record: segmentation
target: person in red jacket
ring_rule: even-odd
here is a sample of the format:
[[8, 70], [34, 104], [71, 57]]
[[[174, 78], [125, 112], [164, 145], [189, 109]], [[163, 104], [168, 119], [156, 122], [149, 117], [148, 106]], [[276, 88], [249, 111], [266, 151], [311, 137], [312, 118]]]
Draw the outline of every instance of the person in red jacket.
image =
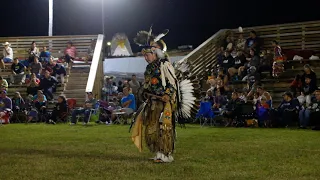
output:
[[297, 92], [301, 92], [302, 86], [301, 76], [298, 74], [292, 82], [290, 86], [290, 88], [295, 98], [296, 96], [297, 98]]

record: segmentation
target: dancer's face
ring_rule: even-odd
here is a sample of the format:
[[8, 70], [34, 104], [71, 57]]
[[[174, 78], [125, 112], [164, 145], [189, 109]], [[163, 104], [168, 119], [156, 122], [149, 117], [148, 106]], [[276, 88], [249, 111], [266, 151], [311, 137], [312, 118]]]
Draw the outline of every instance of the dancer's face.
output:
[[145, 59], [149, 64], [153, 62], [157, 59], [156, 55], [153, 53], [148, 53], [144, 54]]

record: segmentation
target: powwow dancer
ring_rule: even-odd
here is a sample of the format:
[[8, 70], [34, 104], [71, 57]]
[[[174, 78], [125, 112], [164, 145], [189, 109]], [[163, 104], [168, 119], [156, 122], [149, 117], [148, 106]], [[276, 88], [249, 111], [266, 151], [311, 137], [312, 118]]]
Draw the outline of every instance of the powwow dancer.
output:
[[167, 162], [172, 162], [176, 135], [175, 130], [175, 122], [179, 119], [190, 117], [192, 108], [195, 103], [196, 98], [193, 96], [194, 88], [190, 80], [183, 80], [180, 83], [175, 74], [175, 70], [168, 59], [168, 57], [165, 52], [167, 46], [161, 38], [165, 36], [168, 32], [168, 30], [157, 36], [152, 35], [152, 27], [149, 32], [145, 31], [138, 32], [137, 37], [134, 39], [135, 43], [142, 47], [142, 53], [148, 63], [145, 73], [145, 81], [143, 93], [144, 101], [136, 113], [132, 130], [132, 140], [141, 152], [142, 150], [142, 139], [143, 135], [142, 131], [144, 126], [144, 135], [147, 147], [151, 152], [157, 155], [151, 159], [158, 163]]

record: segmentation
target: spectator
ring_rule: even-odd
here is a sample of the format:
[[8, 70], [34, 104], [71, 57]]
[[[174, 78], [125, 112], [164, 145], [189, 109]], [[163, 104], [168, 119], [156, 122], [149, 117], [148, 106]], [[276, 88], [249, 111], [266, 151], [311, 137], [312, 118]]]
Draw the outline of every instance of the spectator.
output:
[[46, 61], [42, 62], [42, 68], [41, 77], [44, 76], [46, 71], [49, 71], [50, 74], [54, 73], [53, 72], [53, 68], [55, 64], [54, 64], [52, 56], [49, 61], [50, 62], [44, 62]]
[[123, 87], [124, 89], [122, 81], [119, 81], [118, 84], [118, 92], [121, 93], [123, 92]]
[[262, 86], [258, 86], [257, 88], [257, 92], [259, 96], [258, 100], [259, 99], [261, 102], [261, 98], [264, 97], [266, 102], [269, 106], [270, 107], [272, 107], [272, 98], [269, 92], [266, 91]]
[[29, 66], [29, 69], [31, 74], [35, 74], [37, 78], [38, 77], [39, 79], [42, 69], [42, 65], [39, 61], [37, 56], [35, 57], [34, 58], [33, 64], [32, 62]]
[[53, 100], [53, 93], [55, 90], [55, 88], [58, 82], [55, 77], [51, 76], [49, 72], [47, 71], [46, 70], [45, 77], [43, 77], [40, 81], [40, 89], [43, 89], [44, 94], [45, 94], [49, 101], [52, 100]]
[[291, 92], [285, 92], [285, 93], [283, 96], [283, 100], [279, 106], [277, 110], [278, 110], [278, 114], [279, 120], [281, 126], [288, 127], [292, 122], [294, 120], [298, 117], [298, 112], [299, 112], [301, 108], [300, 104], [297, 99], [293, 98], [293, 96]]
[[[35, 100], [34, 105], [35, 107], [39, 113], [39, 115], [42, 114], [42, 115], [46, 115], [47, 111], [47, 101], [45, 99], [43, 94], [42, 94]], [[40, 116], [39, 119], [41, 119]]]
[[214, 111], [220, 111], [219, 109], [226, 104], [226, 98], [223, 96], [221, 94], [219, 90], [215, 91], [215, 93], [216, 93], [213, 99], [213, 107]]
[[15, 82], [19, 82], [17, 83], [21, 84], [25, 82], [25, 74], [24, 72], [26, 68], [23, 64], [20, 63], [18, 58], [15, 58], [13, 64], [11, 65], [12, 75], [10, 76], [10, 80], [13, 85]]
[[304, 72], [302, 76], [301, 77], [301, 81], [303, 86], [305, 86], [305, 81], [306, 83], [305, 79], [307, 75], [311, 80], [310, 85], [313, 87], [317, 87], [317, 78], [316, 74], [311, 68], [309, 64], [305, 64], [307, 65], [304, 65]]
[[246, 52], [249, 52], [249, 50], [253, 49], [257, 56], [260, 52], [260, 44], [259, 40], [260, 41], [258, 37], [257, 38], [257, 33], [253, 30], [251, 30], [250, 33], [250, 37], [246, 40], [245, 49]]
[[225, 51], [225, 56], [222, 62], [221, 67], [223, 68], [223, 72], [225, 73], [227, 72], [229, 68], [233, 67], [233, 66], [235, 62], [234, 58], [232, 57], [229, 51]]
[[249, 68], [253, 66], [254, 68], [255, 66], [256, 71], [258, 71], [260, 67], [260, 57], [256, 54], [254, 49], [251, 49], [250, 52], [250, 54], [252, 58], [247, 58], [248, 62], [245, 65], [245, 66], [239, 68], [239, 76], [246, 76], [247, 73]]
[[89, 119], [92, 108], [94, 108], [97, 102], [93, 97], [93, 94], [91, 93], [87, 93], [88, 99], [86, 100], [84, 105], [82, 109], [78, 109], [73, 111], [72, 114], [71, 126], [72, 125], [74, 125], [78, 122], [77, 121], [76, 117], [81, 114], [84, 114], [84, 120], [83, 124], [86, 125], [89, 121]]
[[40, 80], [38, 79], [34, 73], [33, 73], [29, 79], [26, 79], [27, 93], [28, 94], [34, 96], [37, 92], [40, 84]]
[[66, 83], [65, 82], [65, 77], [67, 74], [65, 67], [57, 63], [56, 62], [52, 69], [53, 71], [52, 75], [56, 77], [58, 79], [59, 76], [60, 78], [61, 85], [62, 84]]
[[247, 82], [249, 86], [248, 88], [251, 89], [254, 83], [256, 82], [260, 82], [260, 75], [257, 71], [257, 69], [253, 66], [251, 66], [248, 70], [248, 74], [241, 80], [243, 81], [247, 81]]
[[47, 101], [47, 98], [46, 97], [41, 90], [38, 90], [36, 95], [33, 96], [33, 102], [35, 102], [38, 98], [39, 96], [43, 96], [45, 101]]
[[311, 113], [312, 115], [312, 123], [320, 125], [319, 123], [320, 113], [320, 90], [316, 90], [315, 92], [316, 100], [313, 102], [305, 109], [300, 110], [299, 115], [300, 124], [300, 128], [305, 129], [306, 129], [309, 124], [310, 118]]
[[243, 36], [243, 33], [240, 33], [239, 36], [238, 41], [237, 39], [236, 50], [239, 52], [243, 52], [245, 50], [246, 42], [246, 41]]
[[11, 63], [13, 60], [13, 51], [11, 47], [9, 46], [11, 46], [10, 43], [6, 42], [2, 45], [4, 46], [3, 53], [3, 62], [6, 63]]
[[227, 119], [227, 123], [226, 126], [231, 126], [233, 123], [236, 117], [239, 117], [241, 114], [241, 106], [245, 103], [239, 98], [239, 94], [237, 92], [233, 92], [231, 98], [231, 100], [227, 103], [226, 107], [226, 111], [224, 115]]
[[306, 97], [305, 98], [306, 106], [310, 106], [309, 105], [311, 102], [311, 96], [313, 93], [317, 88], [317, 87], [313, 85], [315, 84], [311, 84], [311, 78], [308, 76], [305, 77], [305, 82], [302, 88], [302, 96]]
[[40, 61], [43, 62], [49, 62], [51, 55], [52, 54], [48, 51], [46, 46], [44, 46], [40, 54]]
[[21, 110], [25, 107], [25, 102], [23, 98], [22, 98], [20, 93], [18, 91], [17, 93], [16, 91], [15, 96], [12, 100], [13, 109], [14, 113], [16, 113]]
[[292, 92], [294, 97], [297, 97], [297, 92], [301, 92], [302, 88], [301, 76], [300, 75], [296, 75], [295, 79], [293, 81], [290, 86], [291, 92]]
[[40, 52], [39, 51], [39, 50], [36, 45], [36, 43], [34, 40], [31, 45], [31, 47], [28, 51], [29, 55], [29, 63], [32, 63], [34, 61], [34, 57], [39, 57]]
[[0, 121], [3, 121], [1, 122], [6, 124], [9, 123], [10, 112], [12, 111], [12, 102], [10, 98], [8, 97], [7, 96], [7, 92], [5, 90], [1, 90], [0, 93]]
[[273, 66], [273, 77], [279, 77], [280, 74], [283, 73], [284, 69], [284, 58], [283, 56], [281, 47], [280, 47], [278, 42], [274, 40], [273, 42], [272, 40], [272, 46], [274, 47], [274, 51]]
[[7, 92], [8, 88], [8, 81], [7, 83], [6, 79], [4, 79], [1, 75], [0, 77], [0, 90], [6, 90]]
[[136, 103], [135, 96], [133, 94], [129, 93], [129, 89], [128, 88], [124, 88], [123, 91], [123, 93], [124, 97], [122, 97], [121, 102], [123, 108], [129, 108], [133, 110], [134, 112], [136, 109]]
[[210, 86], [210, 88], [213, 92], [215, 90], [216, 86], [217, 77], [216, 74], [212, 73], [212, 75], [208, 77], [207, 84], [211, 85]]
[[137, 96], [138, 90], [140, 88], [140, 84], [137, 79], [136, 76], [137, 75], [132, 75], [132, 77], [131, 81], [129, 81], [130, 88], [132, 89], [132, 93], [136, 96]]
[[66, 48], [64, 53], [65, 55], [65, 61], [68, 65], [69, 64], [76, 58], [77, 51], [75, 46], [73, 46], [73, 44], [71, 41], [67, 43], [67, 48]]
[[65, 116], [68, 111], [68, 107], [66, 99], [64, 96], [59, 96], [58, 98], [58, 102], [54, 108], [54, 109], [49, 119], [48, 123], [55, 124], [56, 124], [57, 120], [57, 118], [64, 116]]
[[259, 127], [263, 127], [268, 119], [269, 117], [270, 104], [268, 102], [268, 98], [264, 97], [266, 96], [262, 96], [260, 97], [260, 101], [257, 105], [257, 109], [258, 121]]

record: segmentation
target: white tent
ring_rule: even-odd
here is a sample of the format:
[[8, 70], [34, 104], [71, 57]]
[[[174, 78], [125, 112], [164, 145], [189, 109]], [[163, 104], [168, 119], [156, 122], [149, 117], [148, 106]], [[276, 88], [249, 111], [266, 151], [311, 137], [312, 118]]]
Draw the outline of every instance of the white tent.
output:
[[[104, 64], [104, 74], [107, 75], [113, 75], [117, 77], [129, 77], [133, 74], [136, 74], [138, 78], [143, 78], [143, 76], [147, 63], [144, 58], [145, 57], [125, 57], [123, 58], [117, 58], [105, 59]], [[170, 60], [173, 64], [173, 62], [178, 61], [184, 58], [184, 56], [177, 56], [173, 57], [170, 57]]]

